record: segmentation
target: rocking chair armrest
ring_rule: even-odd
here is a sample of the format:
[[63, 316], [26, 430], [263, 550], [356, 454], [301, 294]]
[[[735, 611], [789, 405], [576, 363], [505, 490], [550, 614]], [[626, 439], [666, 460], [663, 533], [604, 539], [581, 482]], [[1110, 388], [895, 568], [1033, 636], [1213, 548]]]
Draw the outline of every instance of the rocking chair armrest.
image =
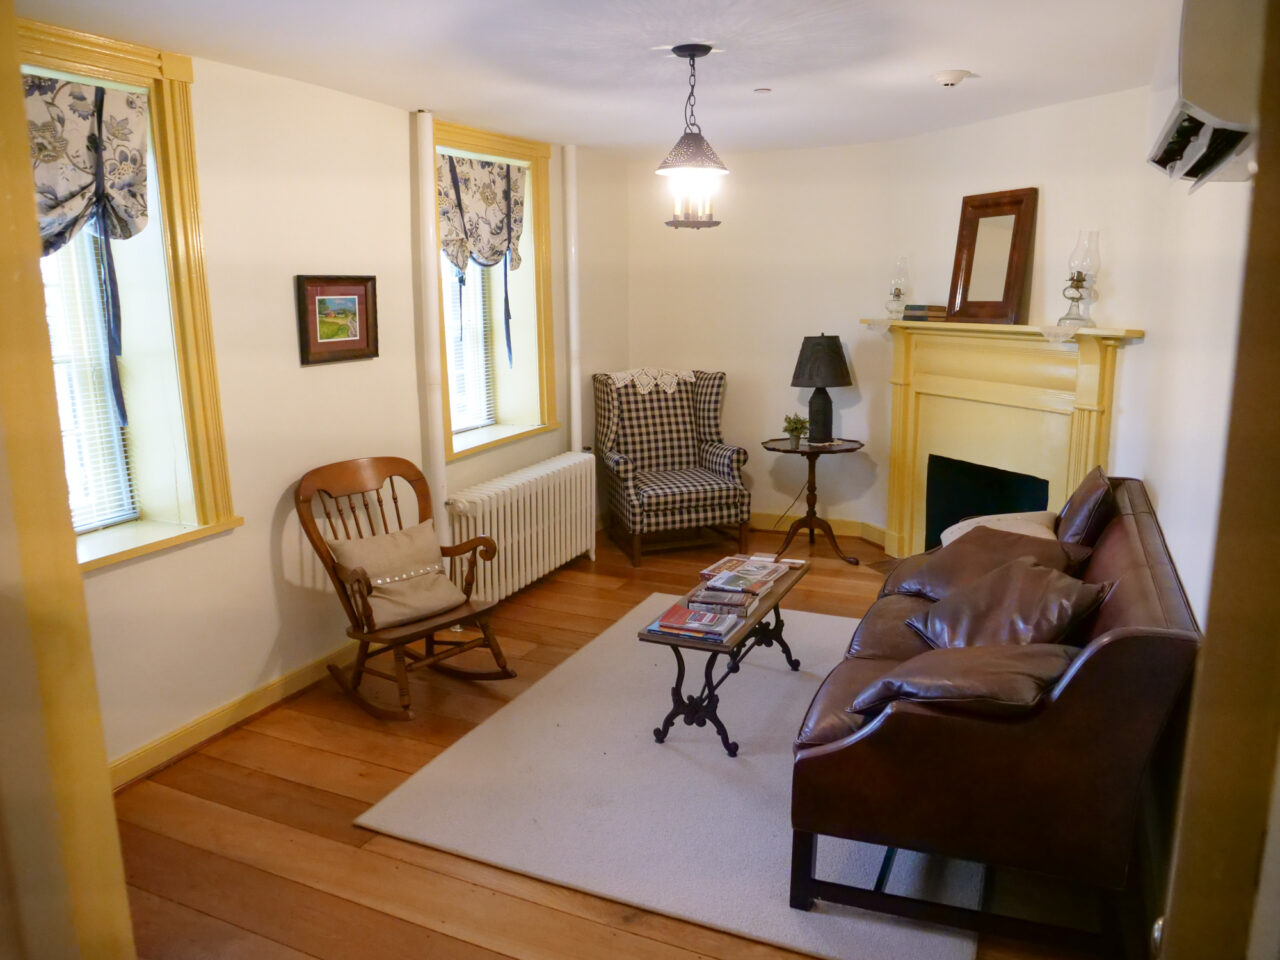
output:
[[467, 564], [461, 587], [466, 599], [470, 600], [475, 582], [477, 562], [477, 557], [486, 561], [492, 561], [497, 554], [497, 544], [492, 538], [482, 535], [457, 544], [442, 546], [441, 551], [444, 557], [468, 557]]
[[491, 562], [497, 554], [497, 544], [491, 537], [482, 535], [457, 544], [441, 546], [442, 555], [448, 557], [462, 556], [478, 550], [480, 559]]
[[372, 591], [372, 581], [364, 567], [351, 568], [335, 563], [335, 571], [340, 581], [347, 587], [352, 605], [360, 622], [359, 627], [367, 632], [375, 629], [373, 612], [369, 602], [369, 597]]

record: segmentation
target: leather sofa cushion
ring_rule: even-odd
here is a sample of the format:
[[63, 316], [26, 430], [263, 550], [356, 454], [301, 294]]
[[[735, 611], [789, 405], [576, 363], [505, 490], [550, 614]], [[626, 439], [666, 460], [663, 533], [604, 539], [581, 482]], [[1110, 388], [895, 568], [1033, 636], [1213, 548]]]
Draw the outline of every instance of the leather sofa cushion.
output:
[[941, 545], [945, 546], [977, 526], [983, 526], [1007, 530], [1039, 538], [1052, 539], [1057, 537], [1055, 530], [1058, 515], [1050, 511], [1030, 511], [970, 517], [952, 525], [943, 530], [940, 535]]
[[921, 595], [934, 600], [944, 599], [952, 590], [974, 581], [1011, 560], [1025, 556], [1042, 565], [1061, 572], [1073, 573], [1084, 564], [1091, 552], [1089, 547], [979, 526], [906, 569], [906, 561], [892, 572], [893, 592]]
[[889, 570], [878, 596], [883, 597], [903, 593], [900, 589], [901, 585], [915, 577], [922, 565], [941, 548], [937, 547], [924, 553], [912, 555], [901, 559]]
[[927, 612], [933, 601], [916, 595], [896, 594], [883, 597], [875, 602], [860, 621], [852, 637], [846, 656], [901, 661], [908, 659], [930, 648], [929, 644], [913, 629], [906, 624], [908, 618]]
[[897, 660], [863, 658], [845, 658], [826, 677], [813, 698], [795, 741], [796, 749], [820, 745], [841, 739], [857, 731], [865, 721], [863, 716], [848, 712], [848, 708], [860, 691], [900, 664]]
[[1058, 539], [1066, 543], [1081, 544], [1091, 547], [1095, 544], [1104, 529], [1117, 512], [1117, 503], [1109, 480], [1100, 467], [1095, 467], [1082, 481], [1070, 497], [1059, 514], [1056, 528]]
[[1027, 712], [1035, 707], [1046, 690], [1063, 675], [1080, 651], [1076, 648], [1059, 644], [1036, 644], [1025, 646], [985, 646], [933, 649], [905, 662], [878, 678], [858, 694], [848, 709], [850, 713], [866, 714], [876, 712], [895, 699], [923, 701], [968, 713], [995, 715], [1009, 715]]
[[969, 584], [951, 591], [947, 597], [920, 610], [908, 617], [906, 625], [935, 647], [955, 647], [1063, 642], [1097, 610], [1110, 589], [1110, 584], [1088, 584], [1037, 563], [1025, 556], [1011, 561]]

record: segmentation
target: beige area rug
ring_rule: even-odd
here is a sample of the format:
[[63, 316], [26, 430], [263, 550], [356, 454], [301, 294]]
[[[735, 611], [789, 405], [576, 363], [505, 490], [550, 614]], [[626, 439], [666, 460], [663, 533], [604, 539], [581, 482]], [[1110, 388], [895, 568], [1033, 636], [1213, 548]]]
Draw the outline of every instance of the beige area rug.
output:
[[[741, 751], [729, 759], [712, 729], [676, 724], [663, 745], [655, 743], [651, 732], [668, 710], [675, 667], [669, 648], [636, 641], [635, 632], [660, 614], [675, 598], [656, 593], [481, 725], [455, 743], [357, 820], [363, 827], [639, 907], [822, 957], [864, 960], [971, 960], [976, 950], [974, 936], [826, 903], [807, 913], [789, 908], [791, 741], [820, 679], [841, 657], [856, 620], [784, 610], [785, 636], [802, 666], [791, 673], [777, 648], [757, 648], [721, 689], [720, 714]], [[979, 866], [902, 852], [894, 865], [888, 891], [976, 906], [983, 873]], [[824, 838], [819, 843], [819, 877], [868, 886], [873, 884], [883, 848]], [[690, 675], [702, 678], [703, 655], [689, 652]]]

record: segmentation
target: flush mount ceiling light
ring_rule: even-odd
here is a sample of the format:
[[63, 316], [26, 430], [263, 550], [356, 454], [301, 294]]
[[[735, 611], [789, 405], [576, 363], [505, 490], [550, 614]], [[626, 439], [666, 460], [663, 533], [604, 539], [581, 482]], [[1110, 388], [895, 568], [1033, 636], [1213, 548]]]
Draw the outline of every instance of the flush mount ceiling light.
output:
[[933, 78], [940, 86], [951, 88], [957, 86], [965, 79], [979, 76], [971, 71], [963, 69], [951, 69], [949, 70], [942, 70], [934, 73]]
[[671, 49], [674, 56], [690, 61], [689, 90], [684, 111], [685, 131], [655, 172], [668, 178], [674, 199], [674, 216], [665, 223], [672, 227], [706, 228], [719, 225], [712, 212], [712, 197], [720, 179], [729, 172], [701, 132], [695, 113], [696, 60], [712, 52], [711, 45], [693, 43], [677, 45]]

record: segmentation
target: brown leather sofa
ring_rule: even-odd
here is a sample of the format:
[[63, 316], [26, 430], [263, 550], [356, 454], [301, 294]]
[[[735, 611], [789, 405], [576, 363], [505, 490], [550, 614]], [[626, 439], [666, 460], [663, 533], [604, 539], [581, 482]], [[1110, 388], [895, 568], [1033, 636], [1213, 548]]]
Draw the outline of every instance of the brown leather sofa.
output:
[[[933, 602], [925, 597], [883, 593], [859, 624], [844, 659], [831, 671], [814, 698], [795, 743], [792, 804], [793, 846], [791, 906], [805, 910], [821, 899], [973, 929], [1025, 935], [1043, 931], [982, 912], [925, 903], [884, 893], [882, 881], [871, 891], [814, 879], [815, 837], [824, 835], [1034, 871], [1083, 882], [1102, 891], [1122, 892], [1130, 881], [1144, 780], [1161, 735], [1189, 683], [1200, 634], [1143, 484], [1135, 479], [1112, 479], [1114, 507], [1079, 577], [1089, 583], [1115, 582], [1087, 631], [1081, 653], [1031, 712], [1013, 716], [976, 716], [933, 704], [898, 699], [870, 718], [846, 711], [861, 690], [907, 659], [931, 648], [902, 621]], [[904, 560], [885, 585], [890, 589], [902, 568], [921, 563], [918, 557]]]

